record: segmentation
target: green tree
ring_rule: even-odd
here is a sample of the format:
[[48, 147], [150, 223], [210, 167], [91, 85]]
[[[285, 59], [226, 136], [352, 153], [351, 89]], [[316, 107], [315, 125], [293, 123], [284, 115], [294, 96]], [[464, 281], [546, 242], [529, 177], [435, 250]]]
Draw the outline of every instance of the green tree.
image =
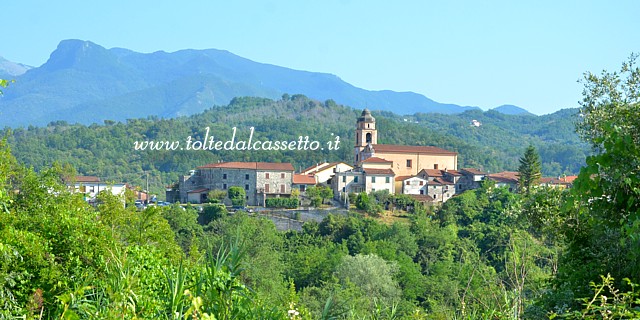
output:
[[397, 282], [394, 277], [398, 270], [397, 264], [392, 262], [388, 262], [374, 254], [364, 255], [359, 254], [354, 256], [344, 256], [341, 264], [336, 267], [336, 275], [342, 284], [352, 283], [362, 290], [363, 293], [370, 297], [372, 303], [379, 301], [389, 305], [399, 299], [401, 292]]
[[528, 194], [530, 193], [530, 189], [538, 184], [541, 177], [541, 163], [540, 158], [535, 148], [531, 144], [526, 150], [523, 156], [519, 159], [520, 165], [518, 169], [519, 179], [519, 187], [521, 192]]
[[[614, 286], [623, 290], [627, 285], [622, 279], [628, 278], [635, 283], [640, 282], [640, 200], [640, 175], [638, 171], [640, 159], [640, 69], [635, 64], [635, 55], [627, 62], [623, 63], [621, 71], [612, 73], [605, 71], [600, 75], [585, 72], [583, 98], [581, 105], [581, 121], [577, 127], [583, 138], [594, 147], [595, 154], [587, 158], [586, 164], [575, 181], [565, 209], [565, 219], [564, 230], [567, 241], [567, 251], [560, 261], [556, 285], [556, 296], [583, 298], [590, 296], [588, 283], [598, 281], [600, 276], [610, 274], [615, 280]], [[562, 300], [552, 304], [559, 305], [567, 302]]]
[[208, 192], [207, 196], [210, 202], [217, 202], [222, 203], [222, 201], [226, 198], [227, 194], [227, 192], [220, 190], [215, 189]]
[[228, 196], [231, 201], [233, 206], [244, 206], [246, 203], [246, 194], [244, 188], [237, 186], [233, 186], [229, 188], [228, 192]]

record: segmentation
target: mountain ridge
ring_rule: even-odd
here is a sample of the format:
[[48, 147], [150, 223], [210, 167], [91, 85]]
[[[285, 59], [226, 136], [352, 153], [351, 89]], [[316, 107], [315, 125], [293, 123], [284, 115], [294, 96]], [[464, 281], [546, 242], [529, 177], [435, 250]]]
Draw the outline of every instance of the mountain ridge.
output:
[[331, 100], [356, 108], [368, 107], [373, 110], [390, 111], [399, 114], [432, 113], [452, 114], [480, 108], [437, 102], [419, 93], [384, 90], [375, 91], [359, 88], [342, 80], [337, 75], [292, 69], [275, 65], [257, 62], [236, 55], [226, 50], [212, 49], [197, 50], [185, 49], [173, 52], [158, 51], [151, 53], [140, 53], [124, 48], [107, 49], [90, 41], [70, 39], [61, 41], [42, 66], [29, 69], [16, 77], [16, 82], [0, 100], [0, 126], [44, 125], [52, 121], [60, 120], [86, 124], [103, 122], [105, 113], [113, 120], [124, 120], [129, 117], [170, 116], [188, 115], [200, 112], [214, 105], [227, 105], [235, 96], [254, 96], [276, 99], [285, 94], [303, 94], [316, 100]]

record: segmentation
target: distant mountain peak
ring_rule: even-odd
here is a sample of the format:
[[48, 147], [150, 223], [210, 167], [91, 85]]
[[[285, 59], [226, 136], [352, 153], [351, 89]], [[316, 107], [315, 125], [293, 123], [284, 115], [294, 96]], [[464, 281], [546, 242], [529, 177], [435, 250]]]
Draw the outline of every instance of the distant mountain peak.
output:
[[22, 75], [27, 71], [33, 67], [19, 63], [16, 63], [8, 60], [0, 56], [0, 78], [11, 78]]
[[513, 105], [502, 105], [492, 109], [491, 110], [502, 113], [502, 114], [513, 115], [534, 115], [528, 111], [527, 110], [517, 106]]
[[106, 55], [112, 55], [105, 48], [90, 41], [78, 40], [76, 39], [62, 40], [51, 54], [49, 60], [41, 67], [48, 70], [54, 70], [71, 68], [76, 67], [82, 68], [95, 63], [102, 63], [101, 59]]

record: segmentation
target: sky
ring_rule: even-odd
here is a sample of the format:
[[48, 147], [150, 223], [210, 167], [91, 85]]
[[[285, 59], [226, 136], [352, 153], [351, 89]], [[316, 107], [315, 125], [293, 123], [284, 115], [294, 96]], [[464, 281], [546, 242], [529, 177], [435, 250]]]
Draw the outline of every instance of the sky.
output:
[[185, 49], [222, 49], [252, 60], [302, 70], [331, 73], [356, 86], [370, 90], [414, 91], [439, 102], [480, 107], [485, 110], [505, 104], [517, 105], [537, 114], [548, 114], [563, 108], [578, 107], [583, 87], [578, 81], [585, 72], [615, 71], [633, 53], [640, 53], [640, 1], [561, 1], [377, 1], [334, 0], [248, 1], [193, 0], [189, 1], [141, 0], [77, 1], [39, 1], [3, 1], [0, 5], [0, 56], [11, 61], [34, 66], [41, 66], [62, 39], [88, 40], [107, 48], [119, 47], [146, 53], [163, 50], [169, 52]]

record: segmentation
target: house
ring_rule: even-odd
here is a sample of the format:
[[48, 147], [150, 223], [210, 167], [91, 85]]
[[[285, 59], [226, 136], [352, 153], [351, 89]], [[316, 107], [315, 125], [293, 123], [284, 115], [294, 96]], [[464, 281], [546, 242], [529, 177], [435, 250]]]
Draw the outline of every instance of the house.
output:
[[324, 184], [331, 185], [330, 179], [334, 176], [336, 172], [342, 172], [347, 171], [352, 169], [354, 167], [344, 162], [335, 162], [331, 163], [323, 162], [325, 163], [315, 165], [307, 168], [301, 171], [300, 174], [305, 175], [309, 175], [313, 176], [317, 184]]
[[519, 182], [519, 173], [512, 171], [506, 171], [502, 172], [496, 173], [486, 175], [486, 178], [495, 182], [496, 187], [507, 187], [511, 192], [517, 191]]
[[395, 173], [389, 168], [358, 168], [344, 172], [338, 172], [333, 180], [332, 178], [332, 188], [334, 191], [334, 198], [339, 199], [346, 193], [359, 193], [364, 192], [368, 193], [383, 190], [387, 190], [390, 194], [395, 194]]
[[77, 176], [65, 182], [67, 186], [71, 191], [71, 192], [83, 194], [86, 201], [91, 203], [95, 203], [97, 194], [105, 191], [115, 195], [124, 196], [127, 185], [123, 183], [110, 183], [102, 182], [97, 176]]
[[299, 174], [294, 174], [292, 183], [293, 189], [297, 189], [301, 192], [299, 193], [304, 193], [308, 187], [316, 185], [316, 179], [313, 175]]
[[204, 165], [190, 171], [189, 176], [182, 176], [178, 182], [178, 191], [180, 202], [189, 202], [200, 203], [208, 201], [207, 194], [212, 190], [221, 190], [226, 191], [233, 186], [244, 187], [246, 194], [247, 205], [263, 205], [266, 198], [273, 197], [290, 197], [293, 184], [294, 169], [291, 163], [247, 162], [221, 162]]
[[540, 185], [558, 188], [562, 189], [571, 188], [575, 179], [578, 177], [574, 175], [575, 176], [566, 176], [554, 178], [544, 178], [544, 177], [540, 179]]

